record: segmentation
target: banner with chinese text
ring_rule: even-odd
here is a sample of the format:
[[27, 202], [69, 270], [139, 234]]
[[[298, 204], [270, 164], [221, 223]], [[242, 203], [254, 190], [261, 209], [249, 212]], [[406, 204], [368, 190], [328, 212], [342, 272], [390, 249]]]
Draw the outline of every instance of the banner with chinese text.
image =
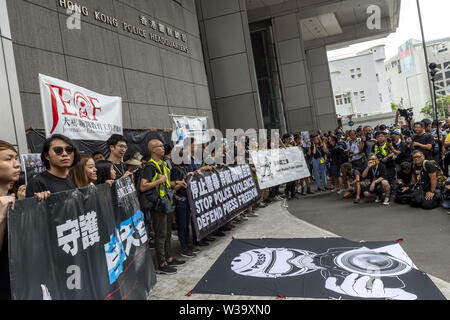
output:
[[61, 80], [40, 74], [39, 75], [40, 90], [46, 135], [48, 137], [54, 134], [62, 134], [74, 140], [96, 140], [105, 141], [113, 134], [123, 134], [122, 119], [122, 97], [116, 97], [106, 96]]
[[243, 165], [235, 165], [217, 168], [213, 170], [204, 171], [195, 174], [188, 182], [188, 187], [187, 191], [191, 213], [198, 241], [199, 240], [223, 225], [238, 214], [255, 204], [260, 198], [260, 190], [248, 163]]
[[105, 184], [97, 186], [57, 193], [40, 204], [34, 197], [16, 202], [14, 211], [9, 212], [8, 220], [11, 286], [13, 299], [22, 300], [101, 300], [146, 299], [156, 281], [156, 277], [149, 248], [142, 211], [140, 211], [135, 188], [130, 178], [116, 180], [112, 188]]

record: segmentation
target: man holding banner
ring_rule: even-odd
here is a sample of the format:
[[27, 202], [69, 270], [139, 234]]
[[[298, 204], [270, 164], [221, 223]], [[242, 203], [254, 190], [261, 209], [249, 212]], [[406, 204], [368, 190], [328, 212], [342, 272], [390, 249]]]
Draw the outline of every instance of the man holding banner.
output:
[[148, 144], [148, 149], [151, 156], [149, 163], [144, 169], [143, 175], [140, 184], [140, 192], [143, 192], [144, 203], [148, 203], [149, 210], [151, 210], [151, 217], [155, 235], [155, 246], [158, 263], [158, 272], [161, 274], [174, 274], [178, 271], [174, 267], [185, 263], [185, 261], [174, 259], [171, 255], [171, 234], [172, 218], [174, 210], [165, 212], [157, 205], [165, 197], [172, 193], [172, 188], [176, 187], [175, 183], [170, 181], [170, 171], [166, 164], [162, 159], [165, 153], [164, 145], [162, 141], [157, 139], [151, 139]]

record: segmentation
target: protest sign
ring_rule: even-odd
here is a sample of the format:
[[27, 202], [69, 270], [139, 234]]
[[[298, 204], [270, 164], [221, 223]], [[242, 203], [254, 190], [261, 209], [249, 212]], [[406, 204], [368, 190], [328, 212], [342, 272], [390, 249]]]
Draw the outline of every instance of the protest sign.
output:
[[244, 210], [255, 204], [260, 199], [260, 191], [249, 165], [245, 164], [243, 165], [234, 165], [223, 167], [194, 174], [192, 178], [188, 180], [188, 197], [193, 221], [197, 236], [197, 240], [201, 239], [211, 232], [222, 226], [228, 221]]
[[258, 179], [259, 187], [263, 189], [311, 176], [302, 150], [298, 147], [288, 147], [290, 148], [274, 149], [267, 149], [258, 151], [254, 151], [250, 153], [255, 167]]
[[10, 266], [12, 297], [18, 300], [100, 300], [146, 299], [156, 281], [156, 277], [148, 244], [143, 215], [139, 207], [135, 188], [130, 178], [116, 180], [112, 188], [105, 184], [97, 186], [56, 193], [43, 202], [38, 202], [36, 198], [30, 198], [16, 202], [15, 209], [9, 213], [8, 221]]

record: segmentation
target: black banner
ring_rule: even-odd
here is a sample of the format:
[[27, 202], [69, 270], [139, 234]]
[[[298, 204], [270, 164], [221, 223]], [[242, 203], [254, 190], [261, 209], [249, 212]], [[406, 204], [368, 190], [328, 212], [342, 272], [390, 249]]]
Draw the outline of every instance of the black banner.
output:
[[417, 268], [399, 244], [395, 242], [353, 242], [343, 238], [315, 238], [311, 239], [245, 239], [233, 240], [214, 264], [194, 288], [193, 293], [259, 296], [303, 297], [307, 298], [416, 300], [443, 300], [444, 296], [426, 274]]
[[255, 204], [260, 198], [260, 190], [258, 185], [248, 164], [242, 165], [231, 165], [197, 173], [188, 182], [188, 187], [187, 191], [191, 213], [198, 240], [220, 227], [241, 212]]
[[143, 215], [140, 209], [134, 185], [129, 177], [115, 181], [113, 188], [106, 184], [63, 192], [54, 194], [44, 202], [38, 202], [34, 197], [16, 202], [14, 211], [10, 211], [8, 219], [11, 287], [13, 300], [82, 300], [105, 299], [109, 300], [146, 299], [156, 281], [156, 277], [148, 244]]
[[[171, 137], [171, 132], [168, 132], [161, 130], [154, 131], [150, 130], [141, 130], [123, 129], [123, 136], [128, 140], [128, 149], [123, 159], [126, 159], [132, 156], [137, 152], [144, 154], [148, 149], [147, 145], [150, 140], [156, 138], [162, 140], [164, 144], [172, 144]], [[88, 154], [92, 154], [95, 152], [101, 152], [105, 157], [109, 156], [109, 150], [106, 145], [106, 141], [82, 140], [74, 140], [74, 142], [81, 151]], [[27, 143], [31, 154], [32, 153], [41, 153], [44, 142], [46, 138], [45, 135], [45, 130], [29, 130], [27, 133]]]

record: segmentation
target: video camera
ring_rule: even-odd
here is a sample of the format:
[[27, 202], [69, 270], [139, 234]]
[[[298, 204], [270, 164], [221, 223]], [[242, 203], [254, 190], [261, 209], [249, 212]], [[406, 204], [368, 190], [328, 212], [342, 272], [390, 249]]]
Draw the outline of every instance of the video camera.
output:
[[406, 109], [398, 109], [400, 116], [404, 117], [406, 121], [409, 121], [413, 119], [413, 108], [410, 108]]

